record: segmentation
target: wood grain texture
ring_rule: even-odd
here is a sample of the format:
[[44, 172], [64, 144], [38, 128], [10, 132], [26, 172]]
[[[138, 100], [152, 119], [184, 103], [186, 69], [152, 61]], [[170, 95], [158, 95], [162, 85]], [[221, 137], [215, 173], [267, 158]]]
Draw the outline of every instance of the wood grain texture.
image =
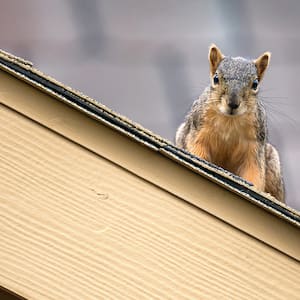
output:
[[0, 285], [30, 299], [300, 299], [300, 267], [298, 262], [221, 221], [110, 162], [1, 105], [0, 124], [0, 229]]
[[[55, 132], [95, 153], [161, 188], [209, 213], [286, 254], [300, 261], [300, 228], [298, 222], [294, 222], [294, 218], [299, 217], [299, 213], [280, 203], [281, 209], [273, 209], [270, 202], [266, 205], [257, 202], [253, 203], [254, 199], [247, 194], [239, 190], [223, 184], [220, 186], [215, 184], [216, 174], [207, 178], [205, 174], [194, 168], [192, 164], [187, 164], [167, 150], [161, 149], [154, 149], [139, 143], [111, 128], [104, 125], [102, 121], [94, 120], [95, 116], [70, 107], [63, 102], [67, 99], [59, 97], [60, 101], [54, 100], [56, 96], [50, 97], [48, 90], [40, 91], [0, 70], [0, 88], [3, 94], [0, 100], [8, 107], [37, 122]], [[282, 208], [286, 213], [280, 213]]]

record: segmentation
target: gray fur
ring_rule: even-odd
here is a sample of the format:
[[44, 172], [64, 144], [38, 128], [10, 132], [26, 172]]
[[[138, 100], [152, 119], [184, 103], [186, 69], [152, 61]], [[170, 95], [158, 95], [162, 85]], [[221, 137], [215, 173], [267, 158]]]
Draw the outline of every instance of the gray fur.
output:
[[[254, 97], [251, 93], [252, 101], [255, 99], [253, 106], [253, 112], [255, 115], [255, 121], [253, 125], [255, 129], [257, 140], [259, 145], [257, 157], [261, 167], [266, 176], [272, 178], [272, 182], [266, 182], [266, 186], [265, 191], [275, 195], [280, 201], [284, 201], [284, 189], [281, 175], [279, 157], [275, 148], [267, 143], [267, 136], [266, 115], [264, 107], [257, 93]], [[216, 72], [221, 79], [224, 87], [223, 94], [236, 96], [243, 98], [243, 101], [249, 101], [245, 95], [251, 90], [251, 84], [254, 79], [258, 78], [257, 69], [254, 61], [239, 57], [234, 58], [230, 57], [224, 57], [219, 64]], [[193, 104], [183, 123], [179, 127], [176, 133], [176, 145], [187, 150], [188, 141], [193, 141], [196, 135], [202, 128], [206, 111], [212, 101], [218, 101], [218, 99], [212, 99], [212, 94], [216, 89], [210, 84], [204, 91], [198, 99]]]
[[189, 135], [193, 135], [195, 133], [199, 130], [200, 130], [202, 123], [202, 117], [207, 103], [209, 98], [210, 91], [211, 87], [207, 87], [201, 95], [193, 104], [190, 111], [185, 118], [185, 121], [181, 124], [176, 133], [176, 146], [186, 149], [186, 140]]
[[[250, 82], [256, 78], [257, 78], [257, 70], [253, 60], [249, 60], [241, 57], [225, 57], [220, 63], [217, 70], [224, 81], [227, 89], [226, 93], [231, 94], [231, 93], [242, 94], [244, 90], [248, 88]], [[179, 147], [186, 148], [186, 137], [196, 131], [200, 130], [202, 121], [202, 117], [206, 106], [209, 101], [211, 91], [214, 89], [211, 85], [206, 88], [200, 97], [194, 102], [190, 111], [186, 117], [184, 122], [178, 129], [176, 135], [176, 145]], [[257, 137], [262, 143], [266, 141], [267, 133], [265, 108], [259, 98], [257, 96], [257, 109], [256, 111], [258, 123], [253, 125], [257, 127]]]
[[284, 202], [284, 193], [285, 195], [284, 184], [283, 179], [281, 173], [281, 169], [280, 164], [279, 155], [275, 147], [268, 143], [267, 142], [265, 150], [266, 170], [266, 178], [268, 178], [268, 180], [266, 180], [266, 184], [265, 191], [273, 195], [277, 195], [277, 199]]
[[226, 82], [234, 81], [238, 84], [242, 86], [248, 83], [251, 78], [253, 78], [257, 76], [257, 72], [256, 67], [253, 61], [240, 57], [225, 57], [220, 63], [218, 67], [218, 70], [222, 73], [224, 78]]

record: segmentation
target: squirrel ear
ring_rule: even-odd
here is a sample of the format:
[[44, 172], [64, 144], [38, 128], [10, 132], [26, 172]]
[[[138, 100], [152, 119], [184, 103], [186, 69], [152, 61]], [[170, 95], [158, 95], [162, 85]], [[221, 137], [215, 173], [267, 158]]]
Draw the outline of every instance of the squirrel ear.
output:
[[270, 61], [271, 54], [270, 52], [266, 52], [263, 54], [255, 60], [254, 61], [254, 62], [256, 66], [258, 78], [259, 82], [263, 77], [264, 73], [268, 66]]
[[210, 65], [210, 71], [212, 77], [215, 73], [219, 64], [222, 60], [224, 57], [224, 56], [219, 49], [215, 44], [213, 44], [210, 46], [209, 53], [208, 57]]

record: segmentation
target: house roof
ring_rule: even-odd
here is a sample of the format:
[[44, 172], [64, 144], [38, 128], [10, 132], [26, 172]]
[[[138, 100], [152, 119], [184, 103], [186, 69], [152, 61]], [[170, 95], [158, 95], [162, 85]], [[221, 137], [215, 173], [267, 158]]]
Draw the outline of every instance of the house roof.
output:
[[[271, 294], [289, 298], [296, 295], [294, 276], [299, 268], [300, 252], [299, 232], [300, 228], [299, 213], [266, 194], [258, 192], [249, 183], [230, 173], [177, 148], [171, 143], [95, 101], [43, 74], [33, 67], [32, 63], [0, 51], [1, 126], [0, 134], [2, 178], [1, 201], [3, 231], [0, 236], [3, 251], [1, 285], [10, 290], [25, 297], [50, 298], [76, 297], [83, 298], [93, 295], [115, 295], [119, 299], [121, 294], [127, 300], [129, 291], [133, 298], [148, 294], [164, 298], [172, 294], [173, 298], [198, 298], [209, 294], [213, 299], [227, 295], [233, 291], [239, 297], [249, 298], [255, 288], [258, 296], [267, 299]], [[2, 291], [0, 285], [0, 293], [8, 294], [7, 290]], [[76, 281], [85, 284], [77, 286]], [[17, 299], [13, 293], [11, 299]]]
[[300, 228], [300, 216], [299, 212], [283, 204], [268, 194], [257, 191], [252, 184], [233, 174], [225, 170], [187, 152], [174, 146], [171, 142], [159, 136], [144, 128], [140, 125], [117, 113], [111, 110], [97, 101], [69, 87], [46, 75], [34, 68], [32, 63], [21, 58], [15, 56], [4, 51], [0, 51], [0, 68], [16, 77], [53, 96], [66, 104], [79, 110], [83, 113], [112, 128], [116, 131], [154, 151], [171, 159], [185, 168], [189, 168], [194, 172], [239, 195], [244, 199], [282, 218]]

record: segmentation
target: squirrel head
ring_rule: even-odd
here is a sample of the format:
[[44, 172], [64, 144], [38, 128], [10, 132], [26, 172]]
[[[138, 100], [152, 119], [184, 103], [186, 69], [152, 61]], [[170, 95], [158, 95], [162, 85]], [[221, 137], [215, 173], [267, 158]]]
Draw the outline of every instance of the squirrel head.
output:
[[267, 52], [264, 53], [256, 59], [250, 60], [240, 57], [234, 57], [224, 56], [217, 46], [213, 44], [210, 48], [208, 57], [210, 66], [210, 73], [211, 83], [210, 96], [211, 104], [215, 107], [222, 113], [226, 115], [241, 115], [248, 111], [253, 111], [253, 109], [257, 104], [257, 94], [259, 89], [260, 83], [269, 64], [271, 53]]

